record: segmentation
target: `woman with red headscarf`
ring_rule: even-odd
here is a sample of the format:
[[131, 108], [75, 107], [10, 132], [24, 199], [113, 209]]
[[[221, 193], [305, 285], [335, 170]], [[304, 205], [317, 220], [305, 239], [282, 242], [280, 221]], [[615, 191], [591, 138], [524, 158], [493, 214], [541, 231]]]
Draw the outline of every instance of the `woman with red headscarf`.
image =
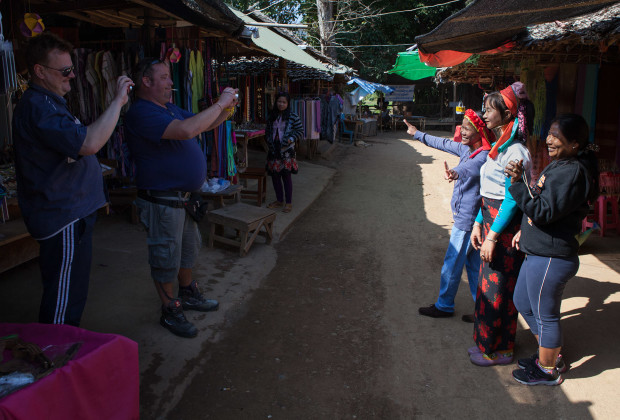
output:
[[[479, 252], [472, 249], [469, 240], [474, 220], [480, 206], [480, 169], [486, 160], [490, 145], [495, 139], [494, 134], [487, 129], [482, 117], [472, 110], [467, 108], [461, 128], [461, 142], [456, 142], [451, 139], [436, 137], [419, 131], [405, 120], [409, 134], [427, 146], [453, 154], [460, 157], [459, 165], [451, 169], [445, 164], [445, 178], [454, 183], [454, 189], [451, 202], [451, 207], [454, 223], [450, 236], [450, 240], [441, 271], [439, 295], [435, 304], [419, 308], [419, 313], [425, 316], [440, 318], [453, 316], [455, 299], [461, 279], [463, 267], [466, 268], [472, 299], [476, 294], [480, 261]], [[470, 322], [471, 315], [465, 315], [462, 320]]]
[[515, 286], [524, 255], [512, 245], [513, 236], [518, 232], [521, 218], [520, 211], [508, 190], [510, 179], [503, 170], [510, 161], [520, 161], [528, 173], [531, 165], [531, 157], [525, 145], [534, 110], [522, 83], [517, 82], [500, 92], [495, 92], [485, 97], [484, 102], [485, 111], [484, 116], [487, 128], [498, 130], [501, 134], [498, 141], [494, 143], [486, 162], [481, 168], [480, 191], [482, 198], [482, 206], [472, 230], [471, 241], [475, 249], [480, 250], [480, 256], [482, 261], [476, 299], [474, 319], [474, 341], [476, 345], [468, 350], [471, 362], [480, 366], [488, 366], [511, 363], [513, 359], [514, 340], [516, 332], [518, 314], [512, 299]]

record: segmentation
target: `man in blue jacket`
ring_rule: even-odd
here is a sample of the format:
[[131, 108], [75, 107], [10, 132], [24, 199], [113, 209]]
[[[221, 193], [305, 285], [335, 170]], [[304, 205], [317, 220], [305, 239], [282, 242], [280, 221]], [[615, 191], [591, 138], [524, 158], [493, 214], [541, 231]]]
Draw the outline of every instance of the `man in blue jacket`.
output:
[[[445, 178], [454, 183], [451, 205], [454, 222], [441, 273], [440, 289], [437, 301], [429, 306], [419, 308], [419, 314], [435, 318], [452, 317], [454, 312], [454, 301], [461, 280], [462, 270], [465, 265], [472, 296], [475, 301], [479, 273], [480, 261], [479, 251], [473, 249], [470, 244], [470, 236], [474, 220], [480, 207], [481, 199], [479, 189], [480, 169], [486, 160], [494, 136], [487, 128], [482, 118], [469, 108], [465, 114], [461, 128], [461, 143], [451, 139], [435, 137], [419, 131], [405, 120], [408, 129], [407, 133], [428, 146], [459, 156], [460, 160], [458, 165], [451, 170], [445, 162]], [[469, 315], [463, 315], [463, 321], [472, 322]]]
[[30, 86], [18, 103], [13, 118], [13, 130], [18, 198], [20, 209], [29, 233], [40, 243], [39, 261], [43, 284], [43, 294], [40, 307], [39, 322], [44, 323], [79, 325], [87, 297], [92, 253], [92, 233], [97, 210], [105, 204], [102, 171], [95, 154], [106, 144], [116, 126], [121, 108], [127, 101], [127, 93], [133, 82], [126, 76], [119, 77], [114, 100], [98, 119], [87, 127], [70, 112], [64, 97], [71, 89], [70, 80], [75, 78], [71, 56], [72, 46], [64, 40], [50, 33], [44, 33], [30, 40], [26, 53], [26, 60], [31, 79]]

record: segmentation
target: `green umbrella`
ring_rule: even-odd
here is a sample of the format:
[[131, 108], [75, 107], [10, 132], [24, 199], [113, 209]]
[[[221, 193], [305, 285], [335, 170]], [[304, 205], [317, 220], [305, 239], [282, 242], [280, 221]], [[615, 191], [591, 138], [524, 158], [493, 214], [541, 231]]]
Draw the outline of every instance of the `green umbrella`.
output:
[[416, 51], [399, 52], [398, 54], [396, 62], [393, 68], [386, 73], [393, 73], [410, 80], [417, 80], [436, 75], [435, 74], [437, 68], [428, 66], [420, 61], [417, 49]]

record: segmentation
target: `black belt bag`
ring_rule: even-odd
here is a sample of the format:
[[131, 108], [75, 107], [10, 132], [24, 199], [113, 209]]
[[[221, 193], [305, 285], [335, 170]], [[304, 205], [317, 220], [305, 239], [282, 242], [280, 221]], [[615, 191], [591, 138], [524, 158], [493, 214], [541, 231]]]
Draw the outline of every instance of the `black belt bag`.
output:
[[[138, 197], [150, 202], [175, 208], [184, 208], [188, 214], [197, 222], [199, 222], [203, 219], [207, 212], [208, 204], [199, 193], [195, 192], [169, 191], [138, 190]], [[178, 199], [170, 198], [177, 195]]]

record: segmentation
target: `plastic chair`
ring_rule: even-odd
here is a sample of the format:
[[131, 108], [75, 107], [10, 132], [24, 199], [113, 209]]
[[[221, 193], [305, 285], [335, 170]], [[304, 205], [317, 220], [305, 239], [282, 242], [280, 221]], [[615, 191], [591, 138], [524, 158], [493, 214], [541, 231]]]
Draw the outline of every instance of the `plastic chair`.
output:
[[353, 139], [354, 131], [346, 129], [345, 121], [345, 117], [343, 113], [340, 116], [341, 132], [341, 136], [340, 134], [341, 140], [344, 135], [349, 135], [350, 140], [350, 144], [353, 143]]

